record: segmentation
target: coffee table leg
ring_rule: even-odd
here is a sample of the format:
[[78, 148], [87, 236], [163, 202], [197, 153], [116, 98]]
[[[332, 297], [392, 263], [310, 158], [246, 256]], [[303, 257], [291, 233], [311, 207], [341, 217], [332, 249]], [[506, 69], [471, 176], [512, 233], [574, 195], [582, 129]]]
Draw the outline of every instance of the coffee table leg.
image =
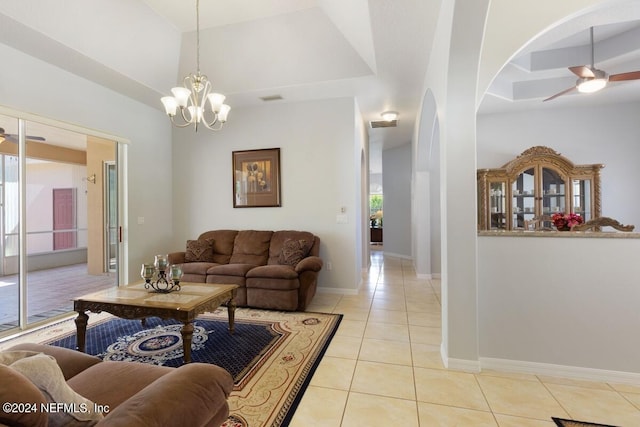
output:
[[235, 302], [233, 298], [231, 298], [227, 304], [228, 314], [228, 316], [229, 330], [231, 334], [234, 334], [235, 324], [235, 312], [236, 306]]
[[191, 362], [191, 348], [193, 332], [194, 329], [193, 322], [185, 322], [181, 330], [183, 342], [184, 363], [186, 364]]
[[76, 327], [77, 331], [77, 350], [85, 353], [85, 349], [86, 329], [89, 316], [83, 311], [78, 311], [78, 315], [75, 320]]

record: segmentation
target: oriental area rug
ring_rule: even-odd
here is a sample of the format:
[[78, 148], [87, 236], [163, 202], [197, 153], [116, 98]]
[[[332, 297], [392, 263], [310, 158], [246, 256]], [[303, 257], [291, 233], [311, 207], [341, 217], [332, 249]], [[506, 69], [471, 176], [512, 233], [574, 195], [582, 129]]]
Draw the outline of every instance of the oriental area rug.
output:
[[[230, 416], [223, 427], [276, 427], [287, 426], [312, 376], [340, 323], [342, 315], [318, 313], [298, 313], [237, 308], [235, 316], [235, 334], [229, 334], [226, 308], [220, 308], [215, 312], [201, 315], [195, 320], [192, 347], [192, 361], [216, 364], [226, 369], [234, 377], [234, 390], [229, 398]], [[141, 362], [173, 367], [181, 366], [183, 354], [180, 322], [149, 317], [143, 327], [140, 320], [124, 320], [104, 313], [97, 315], [91, 314], [86, 336], [86, 352], [106, 360]], [[69, 348], [76, 348], [75, 324], [71, 319], [22, 337], [19, 342], [37, 342]]]
[[586, 422], [564, 419], [553, 417], [553, 421], [555, 422], [558, 427], [617, 427], [611, 425]]

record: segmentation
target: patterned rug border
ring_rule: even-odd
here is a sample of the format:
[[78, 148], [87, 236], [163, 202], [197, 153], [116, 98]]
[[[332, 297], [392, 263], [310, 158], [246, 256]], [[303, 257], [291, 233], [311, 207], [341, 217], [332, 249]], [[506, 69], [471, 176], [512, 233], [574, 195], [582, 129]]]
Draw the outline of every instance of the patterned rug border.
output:
[[552, 419], [558, 427], [619, 427], [613, 425], [588, 422], [581, 421], [577, 420], [567, 419], [552, 417]]
[[[297, 408], [300, 403], [309, 384], [313, 376], [325, 354], [331, 342], [338, 330], [343, 318], [343, 314], [333, 314], [331, 315], [336, 316], [335, 325], [332, 330], [332, 332], [324, 337], [324, 341], [321, 347], [321, 349], [316, 356], [314, 361], [307, 371], [305, 379], [299, 386], [295, 393], [295, 397], [280, 426], [284, 427], [288, 426]], [[315, 314], [329, 314], [327, 313], [312, 313]]]

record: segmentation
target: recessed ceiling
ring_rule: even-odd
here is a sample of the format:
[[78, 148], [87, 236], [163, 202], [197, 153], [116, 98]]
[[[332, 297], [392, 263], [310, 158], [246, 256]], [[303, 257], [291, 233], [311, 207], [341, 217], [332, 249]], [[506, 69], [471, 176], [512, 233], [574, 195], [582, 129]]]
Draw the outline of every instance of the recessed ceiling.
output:
[[[611, 82], [601, 91], [591, 94], [582, 94], [575, 90], [567, 94], [549, 101], [543, 102], [548, 97], [575, 86], [577, 78], [568, 68], [572, 66], [591, 65], [590, 27], [582, 28], [569, 34], [560, 26], [531, 42], [500, 71], [485, 95], [479, 109], [480, 113], [504, 112], [527, 109], [539, 109], [564, 107], [602, 105], [640, 100], [640, 80], [619, 82]], [[595, 68], [602, 70], [610, 75], [640, 70], [640, 21], [626, 21], [594, 26], [594, 56]], [[576, 28], [576, 22], [565, 24], [566, 27]], [[561, 37], [553, 38], [555, 34], [565, 34]]]

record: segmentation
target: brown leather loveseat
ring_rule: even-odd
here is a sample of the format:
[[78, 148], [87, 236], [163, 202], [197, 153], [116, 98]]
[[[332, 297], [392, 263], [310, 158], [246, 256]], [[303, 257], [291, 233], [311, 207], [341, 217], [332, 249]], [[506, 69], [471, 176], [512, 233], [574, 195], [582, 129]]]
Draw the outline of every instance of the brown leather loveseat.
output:
[[[98, 358], [73, 350], [47, 345], [26, 343], [17, 345], [0, 353], [0, 382], [0, 399], [4, 404], [0, 414], [0, 425], [39, 427], [63, 425], [68, 426], [123, 427], [139, 426], [152, 427], [172, 427], [193, 426], [208, 427], [219, 426], [228, 418], [229, 410], [227, 399], [233, 387], [233, 379], [227, 371], [216, 365], [201, 363], [193, 363], [174, 368], [134, 362], [116, 361], [102, 361]], [[7, 364], [6, 358], [25, 351], [32, 354]], [[30, 369], [25, 368], [24, 360], [31, 364]], [[83, 406], [80, 401], [85, 399], [90, 401]], [[37, 365], [27, 359], [38, 359]], [[43, 378], [43, 371], [52, 372]]]
[[185, 251], [169, 253], [169, 262], [173, 264], [181, 264], [184, 274], [181, 281], [218, 284], [235, 284], [239, 286], [235, 301], [238, 306], [291, 311], [304, 311], [316, 293], [317, 277], [323, 263], [319, 256], [320, 238], [309, 232], [288, 230], [274, 231], [251, 230], [213, 230], [202, 233], [197, 240], [189, 240]]

